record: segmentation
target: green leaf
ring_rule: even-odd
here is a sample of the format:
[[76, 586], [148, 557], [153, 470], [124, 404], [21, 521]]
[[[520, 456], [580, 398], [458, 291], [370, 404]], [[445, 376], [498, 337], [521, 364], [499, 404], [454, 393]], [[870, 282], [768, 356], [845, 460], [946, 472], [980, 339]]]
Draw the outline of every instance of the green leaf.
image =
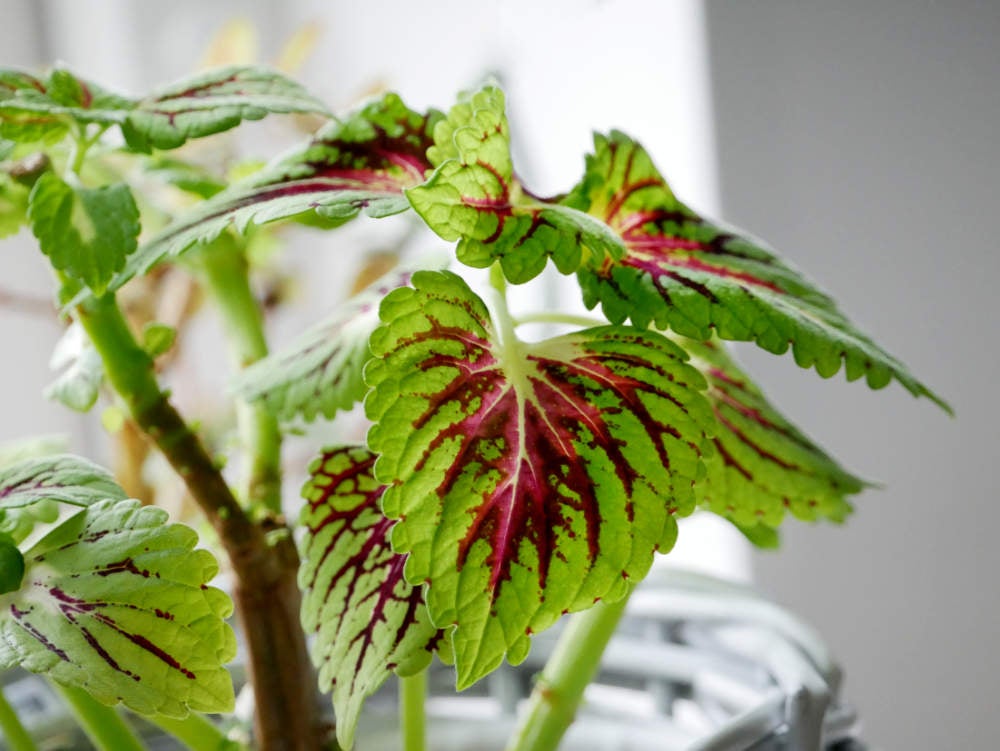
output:
[[101, 294], [115, 273], [124, 267], [126, 258], [135, 251], [140, 227], [138, 209], [128, 186], [123, 183], [93, 189], [72, 187], [52, 173], [46, 173], [39, 178], [32, 190], [29, 201], [29, 219], [42, 251], [48, 256], [54, 268], [85, 284], [96, 294]]
[[142, 347], [151, 358], [155, 358], [169, 351], [175, 343], [177, 332], [175, 328], [167, 324], [158, 322], [149, 322], [143, 327], [142, 336]]
[[9, 534], [0, 534], [0, 595], [16, 591], [21, 587], [25, 568], [24, 557]]
[[419, 587], [410, 586], [403, 577], [404, 555], [393, 552], [387, 536], [392, 524], [379, 510], [379, 500], [385, 488], [371, 475], [376, 456], [360, 446], [326, 449], [310, 464], [310, 478], [302, 492], [307, 503], [302, 512], [301, 523], [306, 529], [299, 580], [303, 593], [302, 620], [306, 633], [315, 635], [311, 651], [322, 691], [332, 690], [338, 741], [343, 748], [350, 748], [362, 703], [380, 687], [392, 672], [407, 676], [425, 669], [443, 635], [429, 620]]
[[176, 257], [197, 243], [208, 243], [232, 225], [242, 234], [253, 224], [262, 224], [312, 211], [334, 221], [345, 221], [361, 212], [373, 217], [385, 217], [409, 208], [402, 189], [420, 183], [430, 165], [424, 154], [431, 142], [428, 131], [441, 114], [432, 111], [426, 117], [407, 108], [396, 94], [390, 94], [372, 102], [344, 120], [326, 125], [305, 145], [280, 158], [245, 181], [239, 182], [182, 216], [149, 241], [129, 259], [126, 269], [113, 282], [110, 289], [117, 289], [134, 276], [143, 274], [164, 258]]
[[383, 513], [399, 521], [391, 533], [394, 550], [409, 554], [405, 574], [410, 583], [428, 582], [427, 603], [433, 622], [441, 627], [457, 625], [453, 640], [460, 689], [495, 669], [505, 654], [513, 664], [526, 657], [530, 635], [550, 626], [564, 613], [590, 607], [598, 599], [615, 600], [648, 571], [655, 550], [669, 550], [676, 536], [675, 516], [690, 513], [696, 505], [692, 486], [705, 472], [700, 453], [711, 448], [705, 436], [713, 421], [700, 373], [687, 365], [685, 352], [659, 334], [618, 326], [599, 327], [532, 344], [499, 336], [484, 303], [454, 273], [420, 272], [413, 275], [413, 288], [401, 288], [387, 295], [379, 311], [384, 324], [370, 339], [374, 357], [365, 374], [373, 390], [364, 403], [373, 422], [368, 445], [379, 454], [375, 478], [389, 485], [383, 497]]
[[53, 371], [62, 371], [55, 381], [47, 387], [44, 393], [46, 398], [59, 402], [76, 411], [87, 413], [97, 401], [104, 374], [103, 363], [100, 356], [87, 337], [79, 323], [74, 322], [66, 331], [56, 346], [49, 364]]
[[0, 172], [0, 238], [8, 237], [18, 232], [27, 221], [27, 214], [29, 189], [20, 184], [4, 172]]
[[562, 273], [574, 273], [585, 258], [621, 257], [626, 252], [619, 238], [599, 221], [574, 208], [544, 201], [527, 193], [515, 178], [510, 155], [510, 138], [502, 90], [490, 85], [460, 101], [434, 129], [435, 146], [427, 153], [437, 168], [425, 184], [406, 190], [407, 198], [429, 227], [447, 241], [458, 241], [457, 258], [465, 264], [484, 269], [499, 259], [506, 278], [515, 283], [526, 282], [541, 272], [550, 257]]
[[857, 329], [838, 310], [832, 300], [760, 242], [704, 219], [678, 200], [641, 146], [617, 131], [607, 137], [595, 135], [595, 153], [588, 158], [586, 176], [565, 202], [602, 219], [620, 236], [628, 250], [621, 259], [593, 259], [578, 274], [588, 308], [600, 304], [609, 320], [617, 324], [628, 319], [640, 327], [655, 325], [704, 342], [715, 333], [724, 339], [753, 341], [769, 352], [782, 355], [791, 345], [796, 362], [802, 367], [814, 367], [822, 377], [830, 377], [844, 365], [848, 381], [865, 376], [870, 387], [881, 388], [895, 378], [914, 395], [928, 397], [950, 412], [946, 404], [910, 374], [904, 366]]
[[44, 81], [17, 70], [0, 70], [0, 136], [19, 142], [55, 142], [65, 136], [72, 122], [82, 125], [93, 123], [104, 125], [121, 124], [134, 105], [132, 100], [112, 93], [61, 68], [55, 68]]
[[676, 337], [675, 341], [691, 355], [691, 364], [700, 370], [708, 382], [707, 396], [718, 422], [713, 441], [717, 450], [706, 460], [708, 475], [702, 486], [704, 504], [713, 511], [730, 519], [744, 531], [759, 524], [776, 528], [781, 522], [787, 509], [800, 519], [811, 521], [824, 518], [840, 522], [852, 511], [847, 497], [863, 490], [865, 483], [847, 472], [778, 412], [728, 354], [722, 342], [715, 340], [702, 342]]
[[144, 172], [165, 183], [206, 200], [217, 194], [226, 188], [226, 183], [213, 175], [207, 170], [197, 165], [157, 152], [143, 163]]
[[780, 548], [781, 543], [780, 534], [778, 530], [763, 523], [746, 526], [734, 523], [737, 530], [753, 545], [757, 548], [763, 550], [776, 550]]
[[83, 459], [70, 455], [59, 454], [21, 461], [0, 468], [0, 533], [9, 533], [17, 544], [27, 537], [36, 522], [53, 522], [58, 515], [60, 506], [85, 507], [105, 499], [123, 499], [125, 494], [106, 470]]
[[205, 584], [217, 574], [218, 566], [208, 550], [196, 550], [197, 535], [185, 526], [167, 523], [167, 512], [132, 501], [105, 500], [68, 519], [24, 553], [26, 568], [21, 589], [0, 598], [0, 668], [18, 667], [45, 675], [59, 683], [80, 688], [105, 704], [122, 703], [135, 712], [181, 718], [191, 711], [218, 712], [231, 710], [234, 702], [232, 682], [224, 664], [236, 655], [235, 635], [224, 620], [233, 610], [227, 595]]
[[274, 70], [257, 66], [232, 66], [214, 69], [162, 88], [137, 102], [134, 109], [129, 112], [121, 130], [130, 146], [147, 152], [150, 148], [172, 149], [183, 145], [187, 140], [210, 135], [231, 129], [244, 120], [259, 120], [272, 113], [327, 113], [325, 106], [306, 91], [304, 87]]
[[367, 340], [380, 323], [378, 312], [379, 303], [391, 290], [408, 284], [413, 271], [408, 269], [392, 271], [346, 302], [332, 315], [293, 340], [286, 348], [265, 358], [244, 370], [234, 381], [233, 390], [239, 396], [251, 402], [261, 401], [278, 420], [289, 422], [299, 417], [310, 423], [319, 415], [331, 420], [338, 411], [350, 409], [363, 399], [368, 389], [361, 373], [371, 356]]

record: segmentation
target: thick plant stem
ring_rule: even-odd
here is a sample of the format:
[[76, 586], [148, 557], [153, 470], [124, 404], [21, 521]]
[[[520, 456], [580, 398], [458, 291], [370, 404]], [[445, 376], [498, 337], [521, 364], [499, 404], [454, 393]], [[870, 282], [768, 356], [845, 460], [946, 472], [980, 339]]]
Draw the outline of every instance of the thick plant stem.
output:
[[144, 718], [171, 735], [192, 751], [245, 751], [245, 746], [237, 741], [230, 739], [214, 724], [204, 716], [196, 713], [191, 713], [187, 718], [183, 719], [170, 718], [160, 715]]
[[0, 692], [0, 734], [6, 747], [12, 751], [37, 751], [37, 747], [15, 711], [1, 691]]
[[400, 716], [403, 745], [403, 751], [426, 751], [426, 714], [425, 707], [427, 688], [427, 669], [419, 673], [399, 679], [400, 699]]
[[574, 718], [586, 687], [597, 673], [603, 653], [626, 608], [628, 595], [620, 600], [611, 604], [599, 603], [588, 610], [573, 616], [565, 629], [536, 684], [529, 701], [527, 712], [507, 747], [508, 751], [554, 751]]
[[84, 691], [80, 689], [52, 683], [64, 699], [85, 732], [96, 747], [102, 751], [144, 751], [144, 747], [135, 733], [116, 710], [99, 702]]
[[157, 382], [152, 361], [137, 342], [112, 294], [82, 304], [76, 314], [102, 359], [107, 377], [144, 433], [150, 437], [184, 481], [190, 493], [215, 528], [231, 562], [235, 580], [233, 595], [246, 639], [249, 675], [256, 694], [255, 735], [261, 751], [312, 751], [323, 746], [323, 735], [304, 635], [299, 624], [300, 595], [297, 586], [298, 555], [290, 530], [275, 518], [254, 522], [238, 502], [196, 434], [183, 420]]
[[[230, 235], [225, 234], [199, 254], [203, 279], [222, 316], [237, 368], [242, 369], [266, 356], [268, 352], [261, 311], [250, 287], [247, 262], [244, 251]], [[250, 404], [240, 399], [237, 403], [237, 415], [241, 442], [248, 455], [249, 463], [245, 484], [245, 499], [252, 509], [281, 514], [281, 437], [276, 420], [262, 404]]]

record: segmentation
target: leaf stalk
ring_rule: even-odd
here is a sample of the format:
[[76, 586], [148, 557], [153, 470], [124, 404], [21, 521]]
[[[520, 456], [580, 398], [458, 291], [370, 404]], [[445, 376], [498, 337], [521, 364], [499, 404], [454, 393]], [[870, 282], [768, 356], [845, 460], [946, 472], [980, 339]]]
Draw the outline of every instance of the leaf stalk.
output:
[[100, 751], [145, 751], [145, 747], [117, 710], [100, 703], [83, 690], [54, 683], [51, 683], [61, 695], [87, 735]]
[[426, 712], [425, 708], [428, 678], [426, 669], [414, 675], [399, 678], [400, 700], [400, 716], [404, 751], [426, 751]]
[[526, 713], [507, 747], [507, 751], [553, 751], [573, 721], [586, 687], [596, 675], [604, 652], [626, 608], [628, 599], [628, 595], [613, 603], [599, 603], [586, 611], [574, 615], [569, 621], [533, 690]]
[[[268, 351], [261, 309], [250, 287], [249, 268], [244, 249], [232, 235], [227, 233], [201, 251], [199, 258], [203, 281], [222, 317], [236, 367], [241, 370], [266, 356]], [[253, 515], [257, 517], [261, 513], [281, 514], [281, 437], [276, 418], [260, 403], [251, 403], [239, 398], [236, 404], [238, 431], [248, 459], [243, 496]]]

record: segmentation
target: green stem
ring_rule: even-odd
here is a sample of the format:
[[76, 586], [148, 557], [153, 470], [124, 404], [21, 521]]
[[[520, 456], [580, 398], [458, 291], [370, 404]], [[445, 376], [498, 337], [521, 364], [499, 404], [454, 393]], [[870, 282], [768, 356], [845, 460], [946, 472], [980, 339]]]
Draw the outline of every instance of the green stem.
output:
[[193, 751], [241, 751], [245, 749], [244, 745], [227, 737], [222, 730], [203, 715], [193, 712], [184, 719], [176, 719], [158, 715], [145, 718], [171, 735], [187, 747]]
[[193, 496], [216, 528], [224, 542], [248, 543], [257, 533], [255, 527], [239, 505], [215, 464], [197, 437], [172, 406], [157, 380], [152, 360], [136, 340], [113, 295], [92, 298], [77, 309], [77, 317], [102, 359], [108, 380], [124, 401], [135, 421], [155, 442], [188, 486]]
[[84, 730], [96, 747], [102, 751], [144, 751], [144, 747], [134, 732], [116, 710], [97, 701], [83, 690], [54, 683], [51, 683], [62, 696]]
[[7, 748], [11, 751], [37, 751], [37, 747], [18, 716], [4, 694], [0, 690], [0, 733]]
[[603, 653], [626, 609], [628, 595], [620, 600], [611, 604], [599, 603], [586, 611], [573, 616], [561, 636], [533, 690], [526, 713], [507, 747], [508, 751], [554, 751], [574, 718], [586, 687], [597, 673]]
[[[225, 234], [203, 250], [199, 258], [205, 283], [221, 314], [237, 367], [242, 369], [266, 356], [268, 352], [261, 311], [250, 287], [248, 268], [244, 250], [231, 235]], [[244, 487], [244, 497], [250, 508], [276, 514], [281, 514], [281, 436], [276, 420], [262, 404], [237, 400], [237, 419], [241, 441], [249, 458]]]
[[92, 146], [97, 143], [107, 128], [106, 125], [95, 130], [94, 134], [88, 138], [86, 134], [86, 126], [80, 126], [73, 124], [74, 132], [73, 148], [68, 165], [69, 175], [78, 179], [83, 167], [87, 153]]
[[404, 751], [426, 751], [426, 719], [425, 704], [427, 689], [427, 669], [416, 674], [399, 678], [400, 694], [400, 710], [403, 744]]

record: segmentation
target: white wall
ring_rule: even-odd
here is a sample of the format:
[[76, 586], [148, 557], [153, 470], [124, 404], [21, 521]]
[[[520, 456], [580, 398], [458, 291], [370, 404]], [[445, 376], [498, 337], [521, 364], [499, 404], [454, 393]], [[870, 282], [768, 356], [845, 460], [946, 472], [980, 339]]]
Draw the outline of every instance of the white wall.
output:
[[780, 405], [857, 473], [887, 486], [864, 494], [845, 529], [788, 525], [784, 551], [755, 557], [755, 570], [762, 587], [818, 625], [846, 665], [848, 694], [858, 702], [872, 739], [887, 749], [997, 749], [995, 716], [1000, 695], [1000, 599], [995, 577], [1000, 568], [1000, 482], [996, 477], [1000, 415], [997, 393], [1000, 256], [996, 223], [1000, 177], [1000, 4], [993, 2], [801, 2], [766, 0], [738, 3], [719, 1], [708, 5], [723, 204], [727, 218], [757, 232], [821, 282], [850, 314], [957, 408], [952, 421], [927, 401], [916, 401], [897, 386], [872, 394], [860, 383], [824, 382], [786, 360], [749, 352], [746, 359]]

